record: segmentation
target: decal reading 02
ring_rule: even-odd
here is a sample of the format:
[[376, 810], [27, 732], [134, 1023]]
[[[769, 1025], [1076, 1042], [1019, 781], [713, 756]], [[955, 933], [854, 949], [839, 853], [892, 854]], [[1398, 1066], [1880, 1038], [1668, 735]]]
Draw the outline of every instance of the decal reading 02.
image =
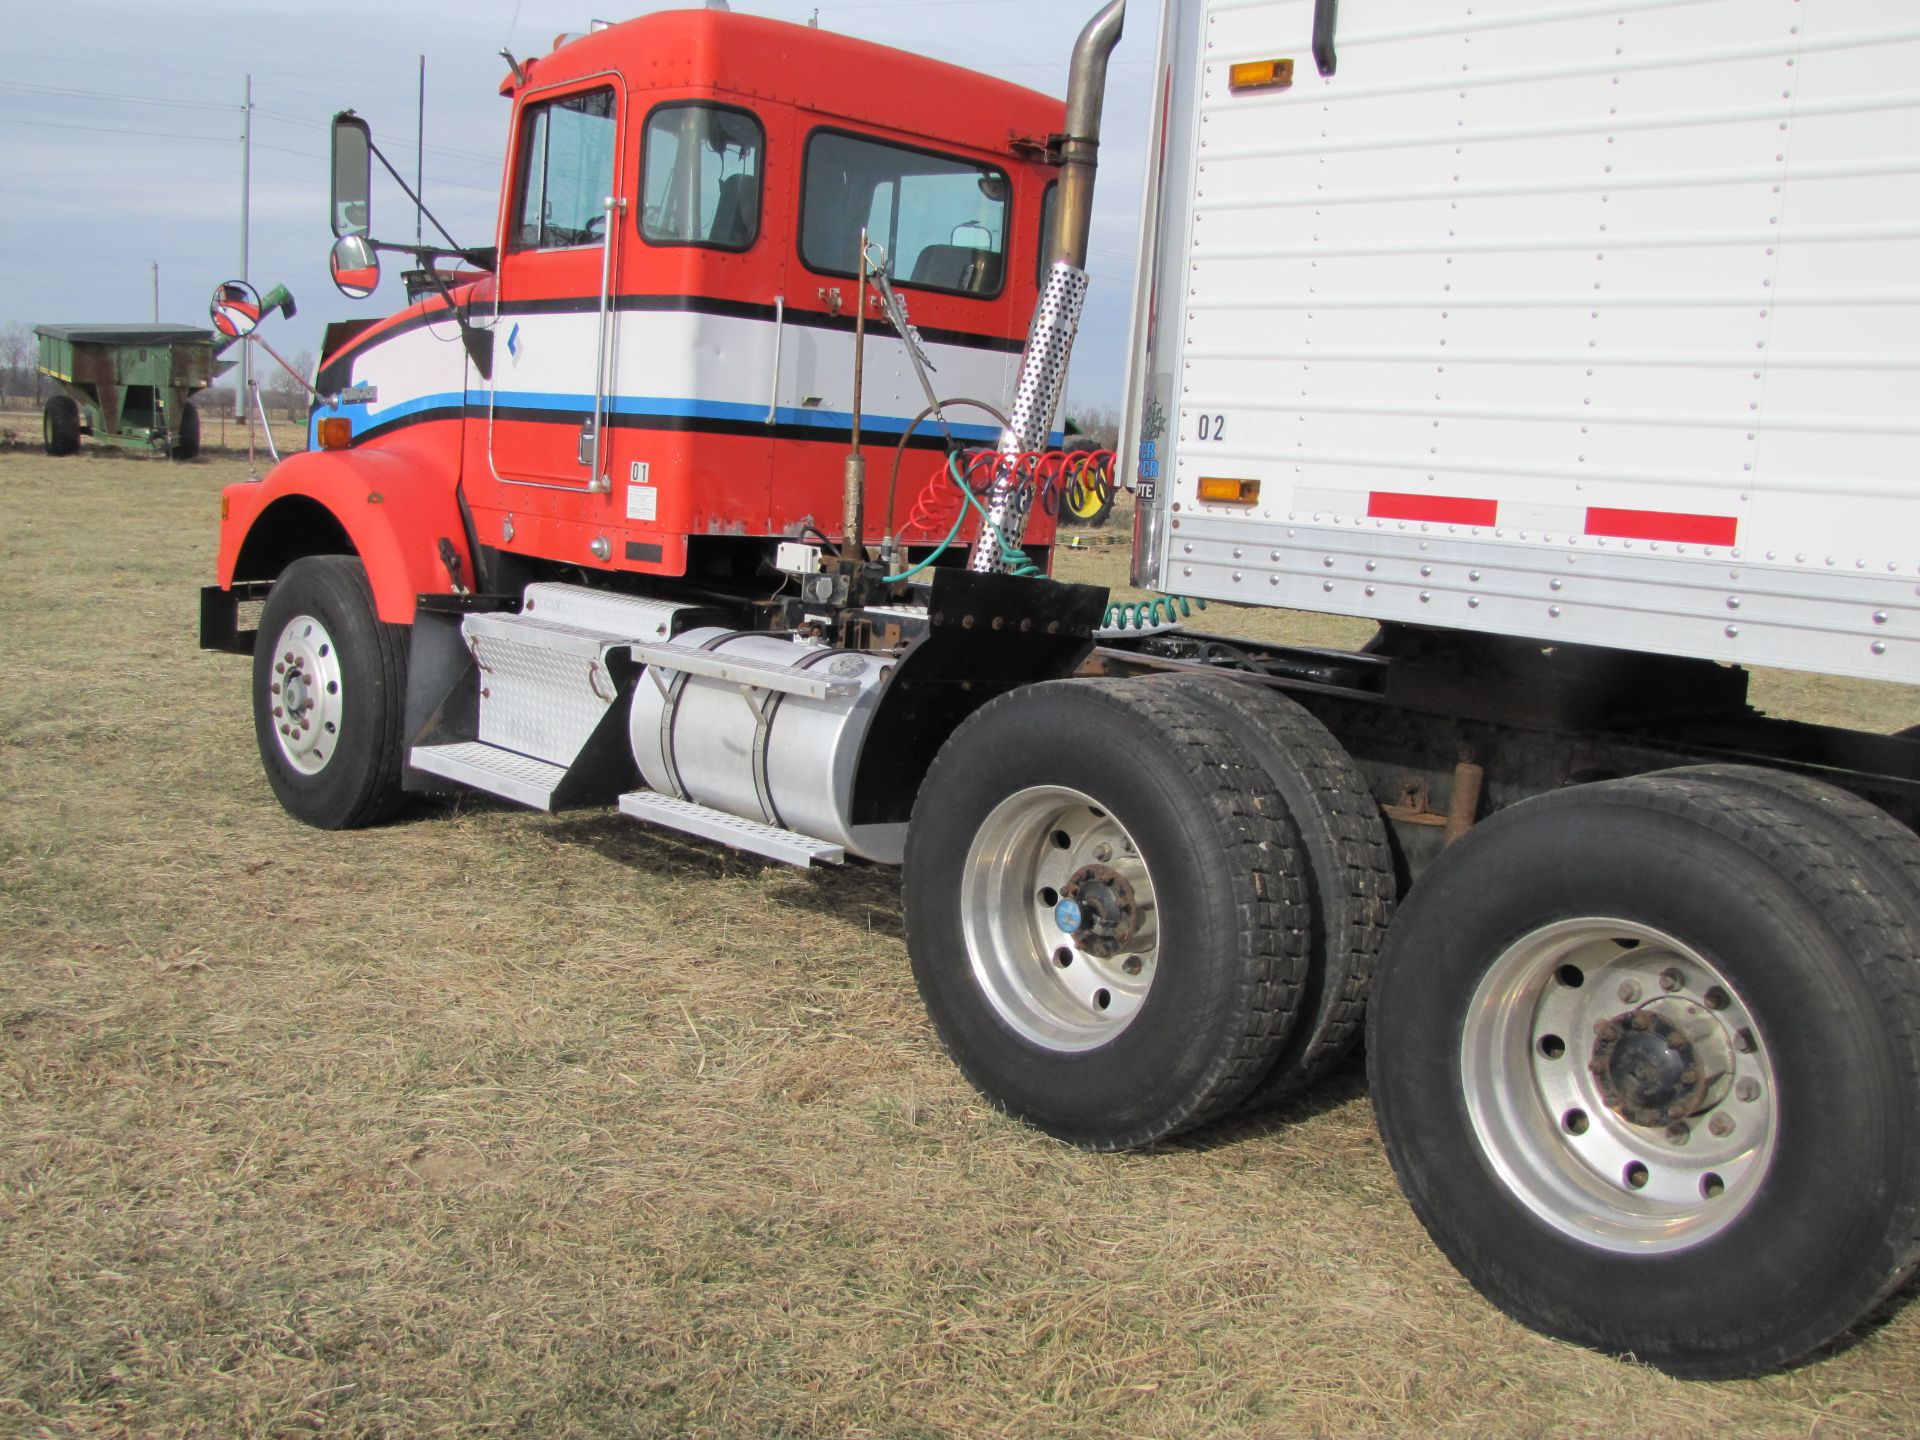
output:
[[350, 386], [344, 389], [335, 397], [338, 402], [346, 404], [375, 404], [378, 399], [378, 386], [363, 383]]

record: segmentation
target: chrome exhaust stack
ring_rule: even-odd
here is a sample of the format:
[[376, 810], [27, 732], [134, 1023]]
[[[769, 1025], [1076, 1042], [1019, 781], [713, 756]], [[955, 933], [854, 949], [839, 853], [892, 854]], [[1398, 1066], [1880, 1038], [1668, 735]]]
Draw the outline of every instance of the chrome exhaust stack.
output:
[[1059, 147], [1062, 171], [1048, 276], [1029, 331], [1015, 401], [996, 449], [1002, 458], [984, 503], [990, 523], [975, 540], [968, 565], [973, 572], [992, 573], [1007, 570], [1000, 539], [1011, 549], [1021, 542], [1033, 498], [1032, 488], [1021, 483], [1019, 455], [1044, 449], [1057, 411], [1089, 281], [1085, 271], [1108, 62], [1123, 31], [1125, 0], [1111, 0], [1083, 29], [1072, 54], [1066, 109], [1066, 128]]

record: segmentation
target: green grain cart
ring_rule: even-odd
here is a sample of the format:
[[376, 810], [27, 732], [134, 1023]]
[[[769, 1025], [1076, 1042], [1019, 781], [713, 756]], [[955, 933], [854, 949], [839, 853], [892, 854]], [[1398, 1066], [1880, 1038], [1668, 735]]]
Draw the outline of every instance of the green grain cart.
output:
[[101, 443], [188, 459], [198, 454], [200, 444], [199, 415], [188, 397], [209, 384], [215, 373], [213, 331], [167, 324], [77, 325], [37, 326], [40, 371], [57, 383], [61, 392], [48, 398], [42, 414], [46, 453], [56, 456], [75, 454], [84, 434]]

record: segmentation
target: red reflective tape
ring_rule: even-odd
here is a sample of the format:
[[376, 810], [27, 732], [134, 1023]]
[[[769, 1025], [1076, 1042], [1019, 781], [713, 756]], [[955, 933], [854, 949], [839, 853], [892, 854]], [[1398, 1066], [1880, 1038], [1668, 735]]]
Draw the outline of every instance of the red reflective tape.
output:
[[1585, 531], [1586, 535], [1729, 546], [1735, 543], [1738, 525], [1736, 517], [1631, 509], [1591, 508], [1586, 511]]
[[1393, 492], [1369, 492], [1368, 513], [1369, 518], [1409, 520], [1440, 523], [1491, 526], [1497, 521], [1498, 502], [1494, 500]]

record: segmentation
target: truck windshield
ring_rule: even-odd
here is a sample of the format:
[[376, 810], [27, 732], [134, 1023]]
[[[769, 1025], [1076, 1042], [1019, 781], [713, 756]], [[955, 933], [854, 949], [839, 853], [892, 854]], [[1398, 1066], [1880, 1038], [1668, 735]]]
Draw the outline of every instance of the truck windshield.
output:
[[760, 122], [744, 111], [699, 104], [676, 104], [659, 107], [648, 117], [644, 152], [640, 228], [644, 239], [656, 244], [688, 244], [740, 250], [748, 248], [757, 236], [760, 207], [759, 158], [763, 144]]
[[861, 227], [886, 251], [888, 275], [897, 283], [928, 289], [985, 296], [998, 294], [1002, 286], [1010, 183], [1004, 171], [966, 160], [823, 129], [808, 139], [800, 245], [802, 258], [810, 268], [828, 274], [855, 275]]
[[604, 88], [529, 106], [523, 117], [517, 195], [509, 243], [512, 249], [551, 249], [601, 243], [604, 233], [606, 197], [612, 193], [612, 171], [616, 131], [613, 92]]

